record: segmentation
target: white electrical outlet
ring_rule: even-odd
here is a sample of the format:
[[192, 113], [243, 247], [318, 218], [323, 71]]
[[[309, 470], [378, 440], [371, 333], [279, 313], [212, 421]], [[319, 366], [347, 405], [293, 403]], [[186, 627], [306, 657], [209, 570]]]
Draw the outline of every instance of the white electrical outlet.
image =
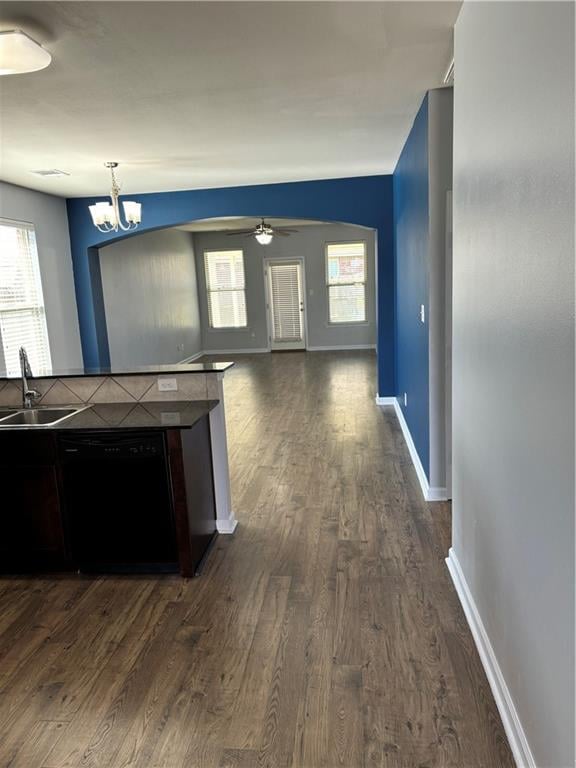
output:
[[158, 391], [163, 392], [174, 391], [178, 391], [178, 386], [177, 379], [175, 378], [162, 377], [161, 379], [160, 376], [157, 380]]
[[422, 323], [425, 323], [425, 308], [423, 304], [421, 304], [420, 309], [420, 319]]
[[406, 408], [407, 404], [407, 394], [408, 393], [404, 392], [404, 405]]

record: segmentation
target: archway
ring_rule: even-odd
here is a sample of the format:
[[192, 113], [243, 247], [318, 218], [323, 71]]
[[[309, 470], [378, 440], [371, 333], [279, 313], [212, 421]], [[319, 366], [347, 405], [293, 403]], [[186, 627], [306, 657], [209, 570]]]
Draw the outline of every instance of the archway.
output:
[[[109, 352], [112, 368], [165, 364], [195, 359], [201, 354], [230, 354], [279, 350], [339, 351], [376, 349], [376, 231], [370, 228], [338, 223], [278, 218], [265, 220], [279, 233], [263, 246], [250, 233], [259, 222], [258, 218], [228, 217], [188, 222], [181, 227], [138, 233], [100, 248], [99, 253]], [[232, 292], [225, 276], [241, 274], [241, 284]], [[347, 275], [362, 284], [345, 285]], [[212, 291], [207, 275], [212, 274]], [[328, 286], [328, 275], [335, 284]]]
[[[229, 188], [156, 193], [131, 196], [143, 205], [143, 224], [138, 228], [139, 233], [178, 226], [193, 220], [239, 215], [246, 216], [284, 217], [343, 222], [375, 229], [377, 233], [377, 320], [378, 390], [381, 397], [394, 395], [394, 281], [392, 176], [372, 176], [356, 178]], [[109, 366], [110, 360], [107, 336], [98, 248], [132, 235], [100, 233], [91, 222], [88, 206], [94, 199], [77, 198], [68, 200], [68, 211], [80, 328], [85, 367], [97, 368]]]

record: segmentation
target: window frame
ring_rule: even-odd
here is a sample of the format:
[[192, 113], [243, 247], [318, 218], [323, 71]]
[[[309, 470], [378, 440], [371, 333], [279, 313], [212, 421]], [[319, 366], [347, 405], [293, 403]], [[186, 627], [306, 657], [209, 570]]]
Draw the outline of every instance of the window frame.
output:
[[[206, 300], [206, 309], [208, 321], [208, 331], [216, 333], [225, 332], [244, 332], [249, 329], [248, 316], [248, 304], [246, 298], [246, 282], [245, 253], [243, 248], [209, 248], [203, 250], [203, 262], [204, 284]], [[211, 253], [241, 253], [242, 259], [242, 268], [244, 280], [244, 288], [222, 289], [210, 289], [209, 284], [207, 265], [207, 255]], [[212, 321], [210, 305], [210, 294], [232, 291], [236, 292], [242, 290], [244, 294], [246, 320], [245, 325], [239, 326], [222, 326], [216, 327], [212, 325]]]
[[[34, 369], [34, 362], [30, 361], [36, 378], [49, 373], [52, 367], [52, 351], [48, 323], [45, 293], [42, 275], [36, 230], [36, 225], [32, 222], [0, 217], [0, 226], [32, 232], [35, 246], [33, 257], [33, 272], [36, 282], [36, 289], [39, 294], [40, 304], [30, 304], [10, 309], [0, 309], [0, 316], [24, 311], [37, 312], [42, 316], [46, 346], [45, 355], [47, 364], [45, 369]], [[4, 365], [4, 369], [8, 374], [8, 365], [0, 328], [0, 359]]]
[[[367, 306], [368, 261], [368, 240], [359, 238], [357, 239], [330, 241], [326, 241], [324, 249], [325, 259], [326, 306], [327, 316], [327, 325], [330, 327], [357, 326], [369, 325]], [[362, 243], [364, 250], [364, 281], [360, 283], [353, 282], [349, 283], [330, 283], [329, 278], [329, 246], [336, 245], [350, 245]], [[363, 285], [364, 291], [364, 319], [355, 321], [333, 321], [330, 317], [330, 287], [341, 285], [356, 285], [358, 284]]]

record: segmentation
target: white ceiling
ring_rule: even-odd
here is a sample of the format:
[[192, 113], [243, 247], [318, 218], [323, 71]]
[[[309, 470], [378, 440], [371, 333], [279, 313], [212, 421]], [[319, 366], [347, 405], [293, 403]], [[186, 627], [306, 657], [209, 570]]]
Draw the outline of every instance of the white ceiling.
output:
[[[68, 197], [107, 193], [110, 179], [104, 161], [120, 161], [119, 177], [124, 193], [391, 173], [425, 90], [440, 86], [452, 52], [452, 31], [460, 2], [417, 2], [2, 2], [0, 29], [18, 25], [38, 39], [54, 55], [50, 68], [39, 72], [0, 78], [0, 178], [17, 184]], [[30, 174], [30, 170], [56, 168], [69, 172], [71, 176], [43, 179]]]
[[[201, 232], [234, 231], [254, 228], [262, 221], [258, 218], [250, 217], [230, 216], [232, 217], [224, 217], [192, 221], [175, 228], [176, 229], [193, 232]], [[324, 223], [319, 221], [283, 218], [266, 218], [265, 223], [273, 228], [299, 228], [315, 225], [320, 225]]]

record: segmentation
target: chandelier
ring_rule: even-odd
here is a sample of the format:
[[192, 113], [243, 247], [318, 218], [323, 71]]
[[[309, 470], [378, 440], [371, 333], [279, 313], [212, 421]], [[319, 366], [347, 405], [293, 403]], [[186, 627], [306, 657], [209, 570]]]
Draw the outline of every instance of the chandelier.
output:
[[120, 212], [119, 199], [120, 189], [115, 176], [115, 168], [119, 166], [117, 162], [107, 162], [104, 166], [110, 169], [112, 183], [110, 197], [112, 202], [99, 202], [89, 206], [89, 208], [93, 223], [99, 231], [104, 233], [113, 232], [120, 230], [127, 231], [135, 229], [141, 221], [141, 204], [133, 201], [124, 201], [122, 202], [126, 224], [123, 223]]

